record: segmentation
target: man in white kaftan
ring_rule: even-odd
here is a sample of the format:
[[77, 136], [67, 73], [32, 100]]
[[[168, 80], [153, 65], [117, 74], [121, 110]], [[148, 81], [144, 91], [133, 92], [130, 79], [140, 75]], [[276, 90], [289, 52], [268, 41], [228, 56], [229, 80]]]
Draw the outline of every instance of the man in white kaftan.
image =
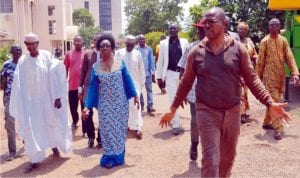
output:
[[[145, 72], [144, 68], [143, 59], [139, 51], [135, 49], [134, 48], [135, 42], [135, 38], [130, 35], [126, 37], [126, 48], [121, 49], [117, 51], [115, 55], [118, 61], [119, 60], [123, 60], [125, 63], [133, 79], [135, 87], [137, 94], [137, 96], [140, 96], [145, 82]], [[136, 132], [136, 138], [138, 139], [142, 139], [142, 134], [141, 130], [143, 123], [141, 112], [141, 108], [137, 108], [135, 104], [134, 105], [134, 100], [133, 98], [129, 100], [129, 114], [128, 125], [129, 129], [137, 131]]]
[[38, 50], [38, 39], [37, 35], [30, 33], [25, 36], [25, 43], [29, 53], [23, 55], [20, 59], [15, 71], [11, 95], [10, 107], [11, 115], [16, 118], [19, 126], [18, 131], [19, 134], [25, 142], [25, 151], [31, 161], [30, 165], [26, 167], [25, 172], [26, 173], [30, 172], [37, 167], [38, 163], [45, 159], [45, 150], [48, 148], [52, 148], [54, 156], [59, 156], [59, 152], [57, 148], [66, 153], [71, 150], [72, 135], [67, 116], [67, 89], [66, 72], [63, 64], [58, 60], [54, 58], [50, 52], [43, 50]]

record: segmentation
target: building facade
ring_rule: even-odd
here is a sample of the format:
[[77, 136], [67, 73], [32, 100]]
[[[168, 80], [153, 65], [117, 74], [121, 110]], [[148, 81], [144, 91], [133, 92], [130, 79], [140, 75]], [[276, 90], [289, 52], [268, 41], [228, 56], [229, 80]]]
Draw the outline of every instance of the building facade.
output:
[[2, 45], [12, 41], [21, 44], [25, 51], [24, 40], [24, 35], [30, 32], [34, 32], [38, 35], [40, 40], [39, 45], [41, 49], [45, 49], [53, 52], [57, 48], [61, 48], [64, 52], [71, 49], [71, 45], [74, 37], [78, 32], [78, 27], [72, 25], [72, 7], [70, 3], [65, 0], [0, 0], [1, 9], [0, 14], [0, 35], [0, 41]]
[[91, 13], [95, 20], [95, 27], [98, 27], [105, 32], [108, 33], [112, 34], [115, 38], [118, 38], [122, 33], [122, 13], [121, 0], [67, 0], [72, 3], [73, 10], [81, 8], [85, 8], [89, 10], [90, 14]]

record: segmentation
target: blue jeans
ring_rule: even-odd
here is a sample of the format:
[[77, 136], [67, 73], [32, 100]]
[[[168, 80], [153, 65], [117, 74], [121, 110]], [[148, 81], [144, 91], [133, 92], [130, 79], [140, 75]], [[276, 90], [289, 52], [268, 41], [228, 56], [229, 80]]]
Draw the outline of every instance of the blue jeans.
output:
[[8, 145], [9, 153], [16, 153], [16, 141], [15, 124], [15, 118], [10, 115], [9, 110], [9, 106], [10, 98], [6, 96], [7, 97], [4, 97], [5, 121], [5, 128], [7, 132], [8, 140]]
[[[153, 101], [152, 86], [152, 77], [153, 76], [150, 75], [146, 76], [145, 86], [147, 95], [147, 108], [148, 110], [152, 108], [153, 108]], [[145, 104], [144, 101], [143, 94], [141, 94], [140, 99], [140, 101], [142, 109], [143, 109]]]

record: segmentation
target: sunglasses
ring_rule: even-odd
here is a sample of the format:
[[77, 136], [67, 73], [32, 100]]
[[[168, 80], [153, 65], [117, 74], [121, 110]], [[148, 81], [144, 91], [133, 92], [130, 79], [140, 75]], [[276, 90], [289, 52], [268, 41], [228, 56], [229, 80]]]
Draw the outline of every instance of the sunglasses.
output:
[[103, 44], [99, 46], [99, 47], [103, 49], [104, 48], [111, 48], [111, 45], [107, 44]]
[[221, 20], [215, 19], [206, 19], [203, 21], [203, 25], [207, 25], [212, 26]]

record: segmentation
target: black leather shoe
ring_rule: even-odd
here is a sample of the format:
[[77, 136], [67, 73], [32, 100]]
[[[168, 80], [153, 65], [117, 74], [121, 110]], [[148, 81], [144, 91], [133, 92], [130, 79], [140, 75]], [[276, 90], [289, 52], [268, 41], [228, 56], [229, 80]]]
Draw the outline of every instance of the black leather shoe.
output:
[[241, 114], [241, 124], [245, 124], [247, 121], [247, 119], [246, 114]]
[[101, 143], [98, 143], [97, 146], [98, 149], [101, 149], [103, 147]]
[[195, 148], [191, 145], [189, 153], [190, 158], [192, 161], [196, 161], [198, 157], [198, 152], [197, 147]]
[[94, 139], [93, 138], [89, 138], [88, 142], [88, 146], [89, 148], [93, 148], [94, 146]]
[[54, 157], [60, 157], [60, 153], [58, 149], [56, 148], [52, 148], [53, 156]]
[[35, 169], [37, 169], [40, 165], [40, 163], [31, 163], [27, 166], [26, 167], [24, 173], [26, 173], [26, 174], [31, 172]]
[[74, 123], [72, 123], [71, 128], [73, 130], [77, 129], [78, 126]]
[[284, 132], [279, 131], [275, 131], [274, 138], [277, 140], [281, 140], [283, 137], [284, 136]]
[[261, 127], [263, 127], [263, 129], [274, 129], [272, 125], [270, 124], [265, 124]]

